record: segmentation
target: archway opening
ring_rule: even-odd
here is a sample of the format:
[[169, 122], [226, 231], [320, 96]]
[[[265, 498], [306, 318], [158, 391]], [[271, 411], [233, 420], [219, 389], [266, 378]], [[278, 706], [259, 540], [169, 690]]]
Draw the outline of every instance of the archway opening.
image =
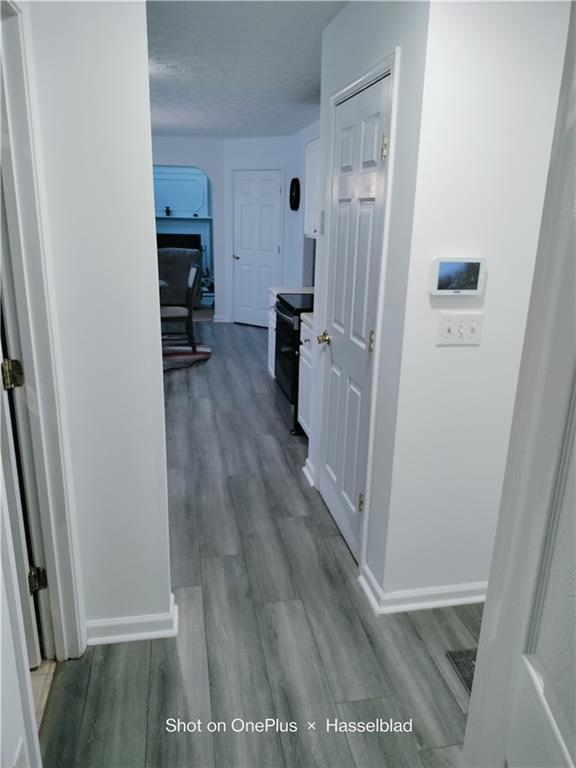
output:
[[212, 186], [208, 173], [196, 166], [182, 166], [154, 165], [154, 187], [157, 245], [159, 252], [169, 249], [187, 249], [201, 252], [199, 283], [193, 308], [195, 321], [212, 320], [214, 311], [215, 296], [213, 230]]

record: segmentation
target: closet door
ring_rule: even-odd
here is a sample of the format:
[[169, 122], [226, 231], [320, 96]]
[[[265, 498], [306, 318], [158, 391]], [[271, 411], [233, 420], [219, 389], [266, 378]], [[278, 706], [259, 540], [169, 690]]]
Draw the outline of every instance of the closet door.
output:
[[280, 284], [282, 273], [281, 237], [282, 227], [282, 189], [283, 173], [278, 170], [236, 170], [234, 176], [234, 248], [233, 252], [234, 276], [234, 321], [266, 327], [269, 322], [269, 304], [270, 288]]

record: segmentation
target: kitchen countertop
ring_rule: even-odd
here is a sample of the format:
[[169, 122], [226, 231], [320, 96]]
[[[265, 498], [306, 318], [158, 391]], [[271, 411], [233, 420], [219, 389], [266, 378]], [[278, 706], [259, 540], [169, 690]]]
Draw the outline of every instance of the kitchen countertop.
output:
[[310, 294], [314, 294], [314, 287], [270, 287], [269, 291], [275, 295], [279, 293], [291, 293]]

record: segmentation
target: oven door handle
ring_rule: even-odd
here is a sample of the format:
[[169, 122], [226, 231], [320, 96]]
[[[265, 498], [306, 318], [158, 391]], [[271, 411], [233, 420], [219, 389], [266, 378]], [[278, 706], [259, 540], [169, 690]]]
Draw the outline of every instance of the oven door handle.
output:
[[298, 324], [297, 317], [285, 314], [276, 306], [276, 312], [279, 317], [291, 325], [294, 329], [298, 329]]

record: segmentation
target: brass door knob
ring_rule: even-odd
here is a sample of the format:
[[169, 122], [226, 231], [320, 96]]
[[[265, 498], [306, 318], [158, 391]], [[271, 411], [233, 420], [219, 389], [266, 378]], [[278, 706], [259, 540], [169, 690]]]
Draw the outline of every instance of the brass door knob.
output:
[[328, 344], [328, 346], [331, 342], [331, 338], [327, 331], [325, 330], [324, 332], [317, 336], [317, 340], [318, 344]]

